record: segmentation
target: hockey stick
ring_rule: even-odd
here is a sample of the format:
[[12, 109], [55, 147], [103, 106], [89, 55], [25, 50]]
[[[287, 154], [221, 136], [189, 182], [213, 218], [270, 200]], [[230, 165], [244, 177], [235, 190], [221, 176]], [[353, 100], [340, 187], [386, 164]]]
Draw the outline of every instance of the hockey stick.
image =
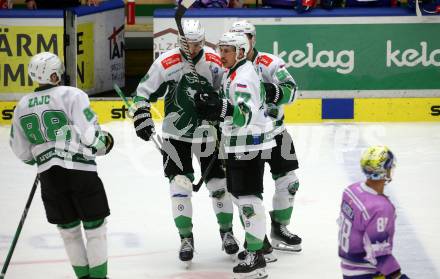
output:
[[419, 0], [415, 0], [415, 5], [416, 13], [417, 17], [421, 17], [422, 15], [421, 10], [419, 4]]
[[[178, 7], [175, 14], [175, 20], [181, 39], [182, 49], [189, 63], [190, 67], [190, 72], [196, 83], [199, 90], [203, 92], [202, 86], [201, 86], [198, 74], [196, 70], [194, 62], [191, 57], [191, 51], [190, 53], [188, 42], [183, 30], [182, 23], [182, 19], [184, 15], [187, 10], [196, 0], [183, 0]], [[205, 171], [202, 175], [199, 181], [194, 185], [193, 183], [193, 191], [198, 192], [206, 178], [210, 172], [218, 156], [216, 152], [211, 159]]]
[[[198, 184], [192, 184], [192, 187], [193, 191], [197, 192], [200, 188], [213, 166], [216, 158], [217, 158], [217, 154], [214, 154], [213, 158], [212, 158], [207, 167], [205, 171], [202, 175], [200, 179], [197, 183]], [[114, 84], [114, 88], [116, 92], [123, 101], [126, 106], [130, 109], [132, 106], [128, 101], [126, 97], [123, 93], [122, 91], [117, 84]], [[152, 137], [152, 139], [156, 147], [161, 153], [162, 155], [166, 153], [165, 152], [154, 137]]]
[[195, 66], [194, 62], [191, 57], [191, 51], [190, 53], [188, 42], [183, 30], [182, 23], [182, 19], [184, 15], [187, 10], [195, 1], [196, 0], [183, 0], [176, 10], [175, 17], [176, 24], [180, 35], [182, 45], [182, 49], [189, 63], [190, 67], [190, 72], [199, 87], [199, 89], [201, 89], [200, 82]]
[[23, 226], [29, 210], [39, 181], [39, 176], [37, 175], [34, 182], [23, 212], [18, 226], [15, 233], [11, 246], [9, 250], [5, 261], [0, 275], [0, 279], [4, 279], [7, 270], [14, 251]]
[[436, 10], [428, 10], [424, 8], [422, 8], [422, 10], [424, 13], [431, 14], [437, 14], [440, 13]]
[[[126, 105], [129, 111], [129, 116], [131, 112], [131, 110], [130, 110], [132, 106], [128, 101], [126, 97], [123, 93], [122, 91], [117, 84], [113, 84], [115, 85], [113, 86], [116, 92], [123, 101], [125, 105]], [[155, 146], [161, 153], [162, 155], [164, 152], [163, 150], [157, 141], [154, 137], [151, 137], [151, 138]], [[130, 118], [132, 118], [131, 116]]]

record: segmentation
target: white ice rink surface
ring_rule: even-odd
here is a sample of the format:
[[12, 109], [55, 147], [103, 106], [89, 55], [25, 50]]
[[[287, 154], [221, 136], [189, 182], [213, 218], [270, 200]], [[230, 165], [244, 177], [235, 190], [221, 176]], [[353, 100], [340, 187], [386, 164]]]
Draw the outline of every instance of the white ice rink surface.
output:
[[[270, 278], [308, 279], [315, 278], [341, 278], [337, 253], [337, 225], [338, 209], [343, 188], [362, 177], [358, 163], [360, 152], [367, 146], [373, 144], [387, 144], [397, 156], [397, 166], [393, 181], [385, 190], [396, 205], [398, 214], [395, 244], [395, 254], [400, 262], [403, 270], [410, 278], [423, 279], [440, 279], [440, 123], [356, 124], [339, 124], [293, 125], [288, 128], [293, 136], [301, 168], [297, 172], [300, 182], [300, 187], [295, 204], [291, 229], [303, 238], [303, 252], [294, 255], [277, 252], [278, 262], [270, 264], [267, 269]], [[113, 134], [116, 142], [115, 147], [109, 155], [98, 159], [98, 172], [105, 185], [112, 213], [108, 220], [109, 260], [109, 277], [113, 279], [150, 278], [197, 279], [201, 278], [216, 279], [232, 278], [233, 263], [220, 249], [220, 236], [206, 187], [193, 195], [194, 231], [196, 253], [191, 270], [185, 270], [176, 255], [180, 242], [171, 214], [167, 180], [163, 177], [161, 156], [151, 143], [146, 143], [136, 138], [132, 124], [128, 121], [102, 125]], [[39, 189], [32, 205], [6, 278], [11, 279], [75, 278], [69, 264], [56, 228], [46, 222]], [[9, 127], [0, 127], [0, 266], [4, 261], [36, 173], [36, 169], [24, 164], [14, 157], [8, 143]], [[264, 204], [270, 210], [274, 185], [266, 167]], [[244, 234], [235, 210], [234, 223], [236, 235], [242, 243]], [[197, 169], [196, 180], [200, 177]]]

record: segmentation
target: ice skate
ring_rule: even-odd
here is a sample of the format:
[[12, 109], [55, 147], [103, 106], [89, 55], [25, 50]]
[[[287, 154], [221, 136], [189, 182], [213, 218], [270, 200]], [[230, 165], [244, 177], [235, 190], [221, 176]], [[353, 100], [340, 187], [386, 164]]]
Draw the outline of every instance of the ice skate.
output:
[[226, 254], [230, 255], [232, 260], [235, 261], [235, 255], [239, 250], [239, 246], [237, 243], [237, 241], [233, 234], [232, 229], [230, 231], [224, 232], [220, 231], [220, 233], [222, 241], [222, 250], [224, 250]]
[[301, 238], [294, 234], [289, 231], [286, 226], [272, 220], [271, 233], [271, 237], [273, 249], [291, 252], [299, 252], [302, 250], [301, 246], [301, 242], [302, 242]]
[[[265, 259], [266, 263], [271, 263], [277, 261], [277, 259], [274, 254], [273, 251], [272, 245], [270, 243], [266, 235], [265, 237], [262, 250], [261, 250]], [[245, 259], [248, 253], [246, 249], [238, 253], [237, 259], [240, 261], [246, 260]], [[247, 248], [247, 244], [245, 241], [244, 247]]]
[[182, 237], [181, 235], [181, 244], [179, 252], [179, 258], [185, 265], [187, 269], [191, 267], [191, 263], [193, 258], [194, 250], [194, 243], [193, 236], [192, 234], [188, 237]]
[[255, 279], [268, 278], [265, 268], [266, 266], [266, 262], [263, 255], [261, 250], [256, 252], [247, 251], [245, 259], [233, 268], [234, 279]]

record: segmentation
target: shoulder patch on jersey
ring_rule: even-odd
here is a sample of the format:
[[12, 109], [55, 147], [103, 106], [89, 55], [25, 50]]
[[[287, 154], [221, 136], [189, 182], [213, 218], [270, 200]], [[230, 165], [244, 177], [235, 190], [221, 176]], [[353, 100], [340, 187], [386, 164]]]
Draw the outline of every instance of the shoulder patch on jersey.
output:
[[89, 123], [95, 116], [95, 112], [94, 114], [93, 110], [89, 107], [85, 109], [84, 108], [83, 113]]
[[257, 64], [261, 64], [260, 63], [266, 66], [267, 68], [273, 61], [273, 59], [266, 55], [262, 55], [257, 58]]
[[161, 61], [162, 66], [166, 69], [172, 66], [181, 62], [182, 62], [182, 58], [180, 54], [174, 54], [170, 56]]
[[210, 61], [215, 63], [219, 65], [219, 66], [223, 66], [222, 65], [220, 58], [215, 54], [211, 53], [206, 53], [205, 56], [207, 61]]

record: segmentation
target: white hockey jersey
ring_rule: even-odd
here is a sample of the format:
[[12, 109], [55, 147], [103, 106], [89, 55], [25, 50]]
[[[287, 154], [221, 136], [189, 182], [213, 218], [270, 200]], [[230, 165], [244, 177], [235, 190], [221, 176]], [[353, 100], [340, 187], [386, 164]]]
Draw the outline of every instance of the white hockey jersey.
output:
[[275, 146], [273, 131], [274, 126], [270, 118], [265, 115], [264, 92], [260, 85], [260, 80], [251, 62], [249, 61], [240, 61], [235, 67], [231, 68], [224, 77], [221, 94], [234, 106], [234, 112], [232, 117], [226, 117], [222, 125], [223, 138], [226, 153], [234, 153], [269, 149]]
[[95, 113], [91, 110], [88, 95], [79, 89], [67, 86], [45, 86], [39, 88], [34, 92], [23, 97], [15, 108], [11, 130], [10, 143], [13, 151], [19, 159], [29, 164], [37, 164], [39, 174], [55, 165], [65, 168], [89, 171], [96, 171], [95, 157], [92, 153], [91, 148], [103, 143], [99, 140], [100, 130]]
[[[199, 86], [190, 73], [190, 65], [181, 52], [179, 48], [174, 49], [164, 53], [156, 59], [145, 76], [137, 87], [135, 102], [137, 107], [142, 107], [147, 102], [155, 102], [159, 97], [164, 97], [165, 101], [165, 116], [162, 127], [164, 138], [172, 138], [183, 141], [192, 142], [199, 142], [205, 134], [200, 129], [207, 129], [203, 126], [204, 122], [197, 115], [193, 98]], [[199, 75], [202, 86], [205, 90], [218, 91], [221, 85], [221, 82], [224, 72], [220, 59], [213, 49], [205, 46], [193, 60], [196, 70]], [[213, 140], [213, 136], [208, 138]]]
[[297, 87], [295, 81], [285, 67], [285, 62], [279, 57], [269, 53], [259, 52], [254, 48], [254, 55], [252, 59], [253, 64], [260, 76], [261, 81], [267, 83], [273, 83], [280, 86], [283, 93], [283, 98], [280, 100], [275, 108], [270, 107], [267, 109], [276, 109], [277, 116], [275, 120], [275, 128], [274, 133], [275, 135], [281, 133], [285, 129], [284, 124], [284, 105], [292, 103], [295, 99], [297, 95], [296, 92]]

